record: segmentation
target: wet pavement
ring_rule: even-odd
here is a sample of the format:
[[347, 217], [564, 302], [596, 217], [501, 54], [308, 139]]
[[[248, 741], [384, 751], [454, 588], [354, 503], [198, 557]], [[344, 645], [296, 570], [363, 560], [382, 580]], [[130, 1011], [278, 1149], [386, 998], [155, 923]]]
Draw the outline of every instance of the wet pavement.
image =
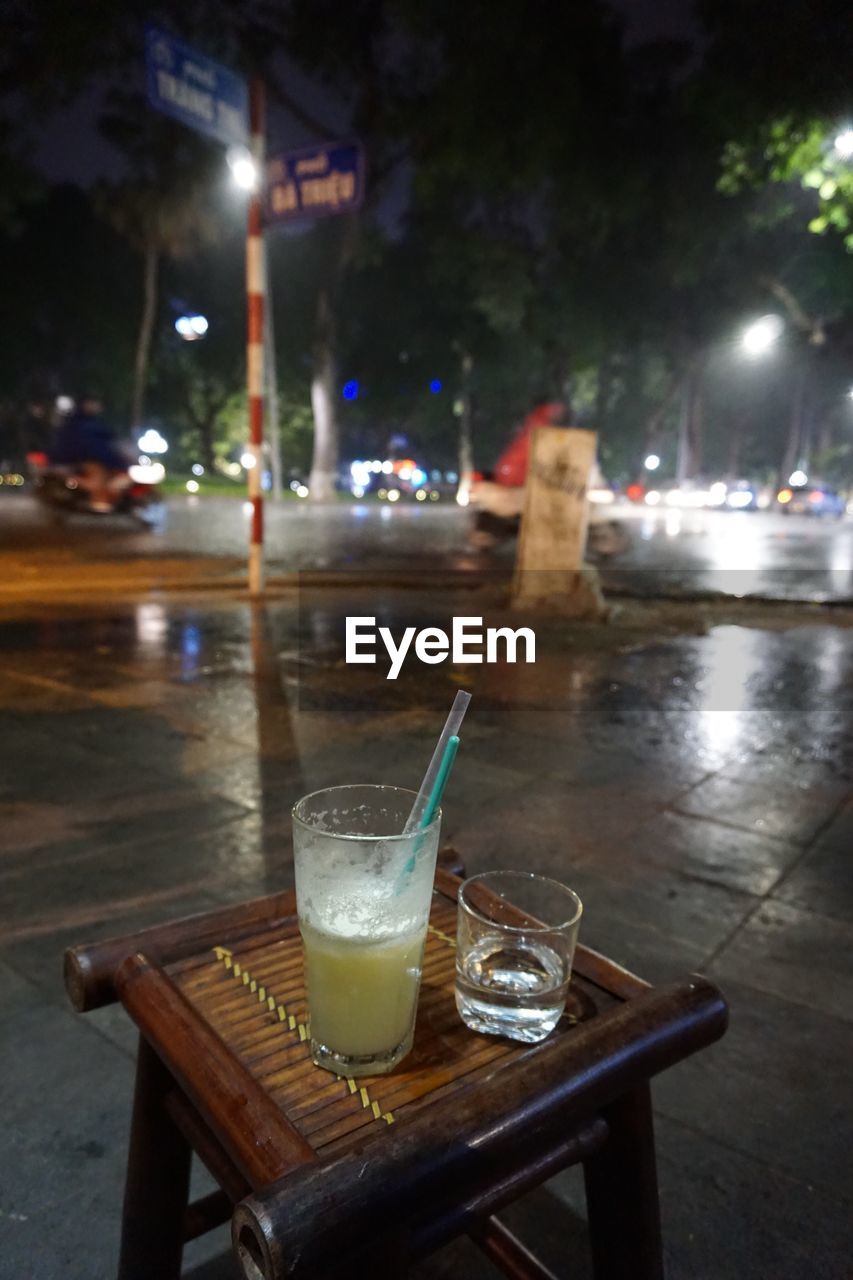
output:
[[[688, 511], [641, 508], [625, 503], [606, 510], [625, 524], [630, 534], [630, 550], [602, 568], [606, 588], [643, 596], [707, 593], [814, 601], [853, 601], [853, 516], [842, 520], [784, 516], [763, 512]], [[133, 526], [127, 518], [78, 517], [57, 528], [28, 495], [0, 495], [0, 598], [32, 593], [135, 589], [244, 578], [249, 516], [237, 498], [170, 498], [163, 527], [152, 533]], [[488, 556], [473, 554], [466, 544], [471, 515], [447, 499], [437, 503], [346, 503], [321, 507], [294, 500], [267, 507], [267, 561], [272, 577], [301, 570], [396, 570], [416, 578], [422, 570], [439, 566], [471, 574], [496, 569], [511, 571], [514, 549], [511, 543]]]
[[[362, 585], [347, 590], [303, 588], [268, 606], [181, 595], [108, 605], [21, 607], [0, 615], [0, 819], [2, 823], [0, 985], [5, 1156], [0, 1167], [0, 1276], [98, 1280], [113, 1275], [131, 1095], [135, 1034], [115, 1006], [81, 1018], [67, 1009], [59, 973], [62, 949], [291, 884], [289, 807], [302, 793], [335, 782], [383, 781], [416, 788], [455, 688], [475, 694], [445, 807], [444, 833], [464, 855], [469, 871], [524, 865], [566, 880], [585, 900], [583, 940], [655, 982], [704, 971], [720, 984], [732, 1005], [731, 1027], [724, 1041], [656, 1080], [654, 1091], [668, 1280], [842, 1280], [848, 1276], [853, 1192], [848, 1076], [853, 1053], [853, 879], [853, 616], [842, 611], [704, 610], [628, 605], [608, 627], [539, 623], [536, 665], [405, 667], [399, 681], [386, 681], [384, 668], [343, 664], [343, 616], [373, 614], [385, 625], [448, 626], [452, 614], [481, 614], [504, 624], [495, 597], [461, 589], [436, 594]], [[507, 1221], [537, 1236], [545, 1258], [560, 1276], [589, 1277], [580, 1176], [570, 1170], [512, 1208]], [[465, 1242], [443, 1252], [415, 1272], [421, 1278], [496, 1275]], [[188, 1249], [188, 1271], [198, 1280], [234, 1276], [221, 1233]]]

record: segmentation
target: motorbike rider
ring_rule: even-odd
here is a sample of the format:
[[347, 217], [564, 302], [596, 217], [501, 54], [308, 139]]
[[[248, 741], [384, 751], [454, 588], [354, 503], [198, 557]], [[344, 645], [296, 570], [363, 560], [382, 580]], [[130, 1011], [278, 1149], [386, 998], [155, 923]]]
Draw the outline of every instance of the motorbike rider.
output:
[[91, 508], [96, 511], [110, 511], [114, 506], [117, 487], [122, 487], [115, 480], [116, 473], [125, 476], [127, 460], [104, 417], [102, 404], [97, 394], [85, 393], [78, 398], [76, 408], [62, 420], [50, 453], [51, 463], [62, 466], [74, 466], [79, 472], [82, 485], [89, 492]]
[[[490, 478], [475, 482], [471, 490], [471, 502], [475, 509], [474, 526], [469, 535], [469, 546], [485, 552], [500, 541], [517, 535], [524, 506], [525, 490], [533, 432], [538, 428], [546, 426], [571, 426], [573, 420], [570, 407], [566, 402], [541, 396], [524, 420], [500, 455]], [[630, 542], [621, 522], [601, 518], [596, 507], [590, 509], [587, 552], [594, 558], [606, 558], [626, 551]], [[589, 481], [593, 488], [604, 484], [597, 462], [593, 466]]]
[[517, 533], [524, 502], [524, 493], [533, 430], [543, 426], [568, 426], [571, 421], [571, 413], [567, 403], [540, 396], [499, 456], [490, 478], [476, 481], [472, 488], [471, 500], [476, 509], [474, 529], [470, 539], [473, 545], [485, 550], [500, 539], [513, 536]]

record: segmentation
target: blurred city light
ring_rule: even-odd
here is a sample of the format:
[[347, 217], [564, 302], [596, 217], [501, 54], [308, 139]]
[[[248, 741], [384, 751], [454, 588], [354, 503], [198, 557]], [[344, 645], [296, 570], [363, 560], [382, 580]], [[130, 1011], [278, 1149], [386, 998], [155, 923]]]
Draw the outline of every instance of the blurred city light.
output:
[[365, 493], [364, 487], [359, 484], [354, 484], [351, 489], [353, 496], [359, 499], [363, 498]]
[[346, 382], [343, 387], [342, 392], [343, 398], [349, 401], [355, 401], [359, 394], [359, 384], [357, 380], [353, 379]]
[[442, 383], [440, 379], [432, 379], [429, 385], [429, 389], [432, 394], [439, 394], [442, 389]]
[[655, 506], [659, 504], [661, 500], [661, 495], [659, 491], [651, 490], [645, 494], [645, 503], [650, 506]]
[[200, 314], [180, 316], [175, 322], [175, 328], [179, 335], [187, 341], [196, 341], [207, 333], [209, 326], [207, 318]]
[[842, 132], [838, 134], [834, 140], [834, 148], [838, 155], [843, 159], [850, 159], [853, 155], [853, 128], [845, 128]]
[[789, 476], [788, 485], [796, 487], [806, 485], [808, 481], [808, 476], [804, 470], [797, 468]]
[[255, 190], [258, 184], [258, 173], [257, 166], [249, 150], [244, 147], [230, 148], [226, 156], [234, 184], [242, 190], [250, 192]]
[[393, 503], [399, 500], [400, 496], [400, 491], [396, 489], [393, 489], [388, 491], [388, 501]]
[[302, 499], [309, 497], [309, 490], [307, 486], [303, 484], [300, 484], [295, 491], [298, 498], [304, 498]]
[[135, 484], [157, 484], [165, 478], [165, 467], [160, 463], [151, 463], [145, 464], [141, 463], [128, 466], [128, 476]]
[[240, 461], [240, 465], [246, 470], [250, 470], [254, 468], [257, 460], [256, 459], [255, 454], [247, 450], [241, 454]]
[[364, 490], [369, 486], [370, 482], [372, 469], [370, 463], [359, 460], [352, 462], [350, 469], [353, 484]]
[[169, 445], [163, 436], [155, 428], [149, 428], [139, 437], [138, 442], [139, 449], [144, 453], [149, 454], [162, 454], [167, 452]]
[[740, 509], [748, 507], [753, 501], [755, 496], [752, 490], [746, 489], [739, 489], [731, 492], [727, 498], [727, 505], [734, 509]]
[[743, 331], [741, 338], [741, 345], [747, 355], [753, 358], [760, 357], [768, 352], [780, 336], [784, 328], [781, 318], [772, 314], [761, 317]]
[[427, 492], [423, 489], [419, 489], [415, 495], [417, 501], [421, 502], [425, 501], [427, 497]]
[[199, 483], [195, 480], [191, 479], [186, 482], [186, 489], [189, 493], [194, 494], [198, 493], [199, 489]]
[[390, 460], [386, 460], [380, 464], [380, 469], [382, 473], [386, 475], [390, 475], [393, 471], [393, 464]]
[[73, 398], [68, 395], [58, 395], [55, 401], [55, 410], [61, 414], [67, 414], [71, 412], [74, 406]]
[[198, 463], [194, 463], [191, 468], [193, 475], [200, 476], [204, 474], [204, 466]]
[[651, 453], [646, 456], [644, 463], [644, 468], [649, 471], [656, 470], [660, 464], [660, 458], [657, 454]]
[[427, 473], [421, 468], [416, 466], [413, 470], [411, 476], [411, 483], [417, 488], [425, 484], [428, 478]]

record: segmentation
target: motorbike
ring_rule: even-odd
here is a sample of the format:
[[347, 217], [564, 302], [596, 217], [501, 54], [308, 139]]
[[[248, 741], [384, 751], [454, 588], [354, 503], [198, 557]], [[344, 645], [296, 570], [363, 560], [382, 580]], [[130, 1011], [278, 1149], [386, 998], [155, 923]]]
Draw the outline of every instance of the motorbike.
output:
[[[471, 491], [471, 501], [473, 524], [469, 534], [469, 544], [476, 550], [487, 551], [518, 536], [524, 499], [524, 487], [511, 487], [476, 478]], [[631, 538], [626, 522], [605, 517], [594, 502], [590, 507], [585, 557], [589, 563], [600, 564], [627, 553], [631, 545]]]
[[107, 499], [93, 504], [84, 464], [54, 464], [45, 453], [30, 453], [27, 458], [36, 499], [48, 510], [54, 519], [62, 520], [74, 514], [105, 515], [126, 515], [142, 527], [149, 528], [159, 525], [162, 519], [163, 501], [159, 485], [166, 474], [161, 463], [131, 464], [122, 470], [114, 469], [109, 472], [105, 488]]

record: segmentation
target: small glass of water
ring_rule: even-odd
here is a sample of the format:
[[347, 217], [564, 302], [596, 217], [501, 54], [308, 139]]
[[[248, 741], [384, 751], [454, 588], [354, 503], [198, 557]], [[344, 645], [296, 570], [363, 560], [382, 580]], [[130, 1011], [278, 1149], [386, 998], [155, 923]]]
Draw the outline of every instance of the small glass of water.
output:
[[569, 888], [552, 879], [525, 872], [493, 871], [472, 877], [459, 887], [458, 901], [456, 976], [456, 1005], [462, 1019], [470, 1029], [530, 1043], [540, 1041], [554, 1029], [565, 1007], [582, 910], [580, 898]]

